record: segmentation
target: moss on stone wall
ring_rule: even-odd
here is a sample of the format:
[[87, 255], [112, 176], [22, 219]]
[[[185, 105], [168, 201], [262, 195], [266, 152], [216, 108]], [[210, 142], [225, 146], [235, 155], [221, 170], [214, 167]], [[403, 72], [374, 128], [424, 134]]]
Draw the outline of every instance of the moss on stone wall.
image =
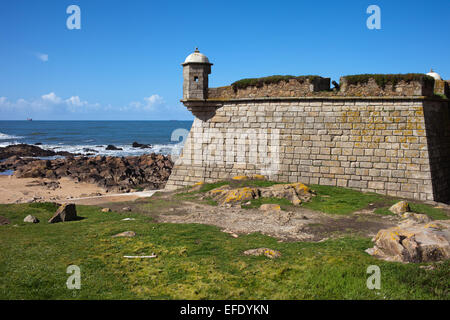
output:
[[265, 84], [267, 85], [270, 84], [278, 83], [282, 81], [288, 81], [294, 79], [302, 83], [308, 79], [312, 82], [316, 79], [322, 77], [315, 75], [297, 76], [287, 75], [275, 75], [271, 76], [257, 78], [252, 78], [242, 79], [235, 82], [231, 84], [232, 88], [235, 90], [240, 89], [244, 89], [250, 86], [261, 87]]
[[394, 88], [399, 82], [404, 81], [408, 83], [415, 81], [422, 82], [428, 82], [432, 85], [434, 82], [434, 78], [424, 74], [412, 73], [406, 74], [368, 74], [352, 75], [348, 75], [343, 77], [347, 82], [348, 85], [366, 84], [372, 77], [380, 88], [384, 89], [389, 82]]

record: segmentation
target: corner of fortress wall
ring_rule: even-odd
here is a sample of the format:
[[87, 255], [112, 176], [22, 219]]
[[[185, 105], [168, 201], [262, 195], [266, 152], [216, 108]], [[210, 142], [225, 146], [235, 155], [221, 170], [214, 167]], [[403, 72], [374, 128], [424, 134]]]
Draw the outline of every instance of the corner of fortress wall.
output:
[[421, 200], [450, 201], [450, 121], [448, 101], [415, 97], [349, 98], [338, 97], [286, 99], [249, 99], [224, 101], [211, 117], [201, 119], [195, 118], [181, 155], [175, 165], [166, 187], [170, 189], [191, 185], [200, 181], [211, 182], [239, 175], [262, 174], [273, 180], [285, 182], [298, 182], [346, 187], [366, 192], [374, 192], [387, 195]]

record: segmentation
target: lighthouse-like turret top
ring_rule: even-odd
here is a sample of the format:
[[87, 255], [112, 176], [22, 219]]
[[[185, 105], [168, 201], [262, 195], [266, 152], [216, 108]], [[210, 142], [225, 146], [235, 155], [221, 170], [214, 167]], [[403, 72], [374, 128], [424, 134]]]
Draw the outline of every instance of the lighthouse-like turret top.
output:
[[211, 72], [211, 66], [213, 65], [206, 56], [199, 52], [197, 47], [194, 52], [188, 56], [182, 64], [183, 68], [183, 100], [201, 99], [202, 100], [207, 99], [208, 85], [208, 76]]

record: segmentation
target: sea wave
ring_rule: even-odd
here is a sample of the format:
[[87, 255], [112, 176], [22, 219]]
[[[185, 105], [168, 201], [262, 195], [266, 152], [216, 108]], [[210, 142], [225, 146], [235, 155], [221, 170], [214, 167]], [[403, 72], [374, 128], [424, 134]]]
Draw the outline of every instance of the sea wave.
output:
[[[182, 143], [174, 144], [160, 144], [152, 145], [152, 147], [143, 149], [138, 148], [134, 148], [130, 145], [121, 145], [119, 144], [114, 146], [123, 150], [106, 150], [107, 145], [67, 145], [60, 143], [57, 144], [45, 144], [39, 145], [40, 148], [57, 152], [64, 151], [76, 154], [90, 155], [121, 156], [137, 156], [145, 154], [156, 153], [160, 154], [178, 156], [181, 152], [183, 145]], [[18, 144], [19, 142], [15, 141], [13, 142], [1, 142], [0, 147], [5, 147], [9, 145]]]
[[12, 135], [5, 134], [0, 132], [0, 140], [6, 140], [21, 139], [25, 137]]

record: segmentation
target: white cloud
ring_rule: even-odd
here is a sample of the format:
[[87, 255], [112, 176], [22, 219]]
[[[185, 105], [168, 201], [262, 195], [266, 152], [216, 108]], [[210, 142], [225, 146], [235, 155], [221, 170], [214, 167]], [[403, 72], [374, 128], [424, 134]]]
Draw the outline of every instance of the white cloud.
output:
[[115, 113], [119, 115], [123, 114], [127, 116], [131, 114], [146, 115], [164, 114], [169, 116], [170, 112], [164, 100], [160, 95], [156, 94], [144, 98], [140, 101], [135, 101], [131, 102], [125, 106], [117, 107], [110, 104], [104, 105], [97, 103], [92, 103], [82, 99], [78, 96], [72, 96], [68, 98], [59, 97], [54, 91], [33, 99], [25, 99], [21, 98], [15, 101], [11, 101], [6, 97], [0, 97], [0, 113], [5, 112], [16, 115], [37, 115], [39, 118], [45, 114], [64, 114], [68, 116], [72, 115], [81, 114], [98, 113], [111, 114]]
[[66, 100], [67, 103], [72, 105], [75, 106], [82, 106], [88, 103], [86, 102], [88, 101], [81, 101], [79, 97], [80, 96], [72, 96]]
[[61, 103], [62, 99], [59, 97], [53, 92], [46, 94], [41, 96], [42, 100], [46, 101], [50, 103], [57, 104], [57, 103]]
[[157, 94], [153, 94], [152, 96], [146, 97], [143, 98], [143, 102], [139, 101], [134, 101], [129, 103], [127, 106], [120, 108], [120, 110], [127, 111], [131, 109], [139, 110], [144, 111], [152, 111], [157, 109], [158, 108], [165, 107], [165, 102], [163, 98]]
[[44, 62], [47, 62], [48, 60], [48, 56], [49, 58], [48, 54], [40, 53], [36, 53], [36, 57], [40, 60]]

